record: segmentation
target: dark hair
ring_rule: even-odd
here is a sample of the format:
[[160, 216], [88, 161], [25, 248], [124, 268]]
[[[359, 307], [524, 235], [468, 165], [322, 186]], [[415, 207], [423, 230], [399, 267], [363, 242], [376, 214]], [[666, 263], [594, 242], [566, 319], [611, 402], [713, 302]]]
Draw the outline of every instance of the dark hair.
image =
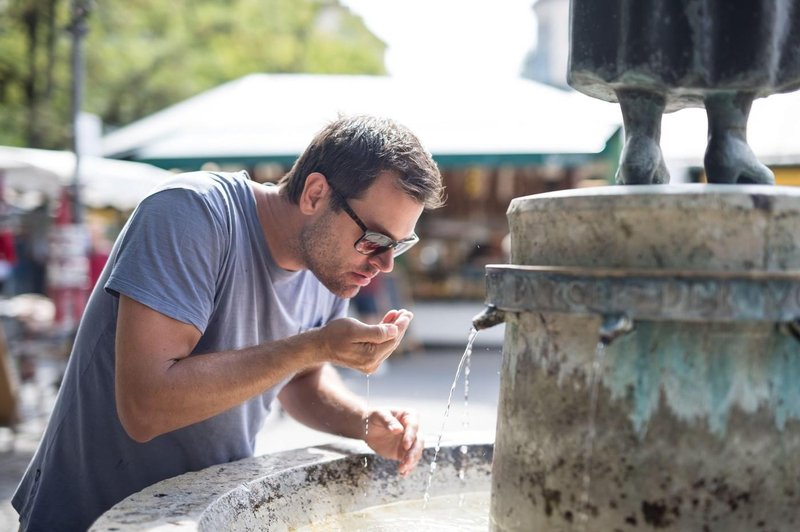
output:
[[[283, 190], [291, 202], [298, 204], [307, 176], [314, 172], [323, 173], [330, 185], [345, 199], [359, 198], [381, 173], [388, 171], [397, 173], [397, 187], [429, 209], [439, 208], [444, 202], [444, 192], [441, 175], [429, 152], [424, 148], [417, 137], [407, 128], [389, 119], [363, 115], [340, 117], [317, 134], [286, 175], [280, 180]], [[337, 210], [342, 206], [333, 200], [333, 207]]]

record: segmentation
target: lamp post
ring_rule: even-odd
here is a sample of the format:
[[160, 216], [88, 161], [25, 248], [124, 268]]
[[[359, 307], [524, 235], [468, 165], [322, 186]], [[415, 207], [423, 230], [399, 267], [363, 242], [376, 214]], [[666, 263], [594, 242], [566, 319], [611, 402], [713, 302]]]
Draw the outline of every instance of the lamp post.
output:
[[72, 182], [62, 192], [49, 240], [50, 255], [48, 262], [48, 290], [55, 306], [56, 331], [69, 337], [74, 334], [88, 298], [89, 287], [89, 239], [80, 196], [81, 174], [81, 156], [82, 146], [79, 123], [83, 97], [84, 60], [83, 51], [83, 40], [88, 30], [87, 19], [91, 8], [89, 0], [71, 0], [71, 21], [68, 29], [72, 36], [71, 68], [72, 72], [71, 126], [73, 151], [75, 156], [75, 164]]
[[75, 166], [71, 190], [73, 222], [79, 224], [83, 222], [83, 212], [80, 197], [80, 184], [81, 142], [79, 128], [79, 118], [83, 102], [84, 66], [83, 42], [88, 30], [87, 19], [91, 9], [89, 0], [72, 0], [71, 7], [72, 17], [69, 30], [72, 35], [71, 65], [72, 77], [71, 116], [72, 145], [75, 156]]

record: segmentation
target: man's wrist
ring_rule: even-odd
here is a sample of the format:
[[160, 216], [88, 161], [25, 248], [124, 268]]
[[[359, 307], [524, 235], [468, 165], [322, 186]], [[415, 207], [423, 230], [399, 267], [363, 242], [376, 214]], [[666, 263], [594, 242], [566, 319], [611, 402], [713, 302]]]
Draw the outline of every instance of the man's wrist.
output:
[[326, 348], [321, 328], [313, 328], [298, 334], [295, 338], [299, 343], [297, 351], [300, 355], [300, 361], [304, 369], [315, 367], [327, 361]]

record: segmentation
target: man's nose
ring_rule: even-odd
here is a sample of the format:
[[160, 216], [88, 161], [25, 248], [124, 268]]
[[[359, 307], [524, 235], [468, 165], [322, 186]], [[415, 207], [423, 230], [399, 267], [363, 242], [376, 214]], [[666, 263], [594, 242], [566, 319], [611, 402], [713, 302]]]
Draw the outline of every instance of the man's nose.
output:
[[387, 273], [393, 271], [394, 259], [394, 255], [392, 249], [387, 251], [370, 257], [369, 263], [375, 268], [376, 268], [382, 272]]

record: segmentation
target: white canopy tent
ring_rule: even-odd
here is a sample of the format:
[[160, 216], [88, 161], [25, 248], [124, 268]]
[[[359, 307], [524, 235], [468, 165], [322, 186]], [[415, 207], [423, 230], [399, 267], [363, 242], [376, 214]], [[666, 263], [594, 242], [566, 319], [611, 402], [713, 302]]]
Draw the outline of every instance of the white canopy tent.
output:
[[[763, 163], [773, 165], [800, 165], [800, 91], [786, 94], [778, 94], [755, 100], [750, 115], [747, 134], [748, 142], [756, 155]], [[685, 166], [702, 166], [707, 140], [707, 117], [704, 109], [694, 108], [682, 110], [664, 115], [662, 122], [662, 130], [661, 145], [666, 159], [674, 164], [681, 164]]]
[[596, 154], [603, 150], [607, 140], [620, 125], [620, 115], [617, 106], [596, 100], [575, 92], [564, 91], [525, 79], [487, 80], [475, 77], [413, 80], [379, 76], [314, 75], [304, 74], [253, 74], [225, 84], [108, 134], [104, 139], [103, 153], [107, 156], [147, 161], [162, 166], [197, 167], [204, 161], [229, 162], [255, 162], [277, 157], [295, 157], [300, 154], [317, 131], [340, 114], [364, 113], [391, 117], [411, 128], [435, 156], [504, 155]]
[[[39, 193], [52, 197], [56, 195], [59, 187], [59, 178], [57, 174], [45, 168], [37, 166], [20, 158], [0, 156], [0, 172], [4, 193], [18, 194]], [[6, 148], [0, 148], [0, 152]]]
[[[238, 164], [258, 162], [283, 157], [285, 162], [299, 155], [316, 132], [340, 113], [367, 113], [392, 117], [412, 128], [438, 160], [463, 159], [471, 155], [496, 155], [494, 161], [513, 161], [515, 156], [536, 154], [540, 162], [559, 161], [558, 156], [602, 153], [608, 140], [623, 124], [618, 105], [596, 100], [575, 91], [563, 91], [527, 79], [434, 78], [416, 80], [377, 76], [286, 74], [253, 74], [220, 86], [110, 133], [102, 139], [105, 156], [136, 159], [167, 167], [197, 168], [207, 161]], [[758, 158], [767, 164], [800, 165], [800, 91], [755, 100], [748, 125], [748, 139]], [[701, 167], [706, 144], [707, 124], [704, 109], [686, 109], [663, 116], [661, 147], [676, 182], [687, 167]]]
[[[34, 204], [41, 201], [42, 197], [53, 198], [58, 196], [62, 188], [73, 183], [75, 164], [74, 152], [56, 151], [0, 146], [0, 174], [3, 178], [5, 200], [18, 203], [22, 206]], [[122, 210], [132, 209], [156, 184], [172, 174], [169, 172], [147, 164], [109, 159], [95, 156], [82, 156], [81, 161], [80, 186], [82, 203], [91, 207], [112, 207]]]

